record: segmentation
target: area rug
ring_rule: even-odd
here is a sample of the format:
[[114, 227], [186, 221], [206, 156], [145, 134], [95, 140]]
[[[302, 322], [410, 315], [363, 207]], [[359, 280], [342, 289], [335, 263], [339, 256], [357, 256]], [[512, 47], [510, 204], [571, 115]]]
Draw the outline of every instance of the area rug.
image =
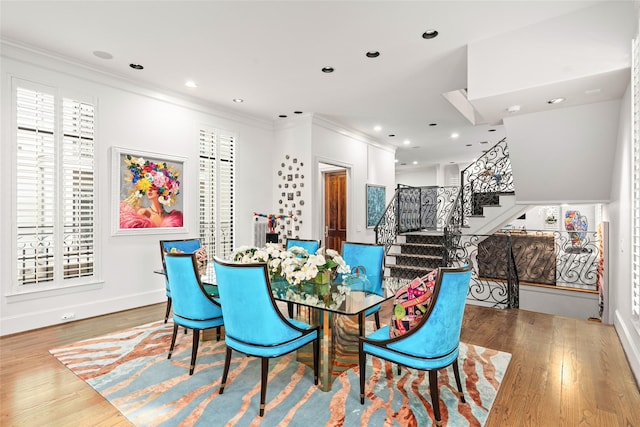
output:
[[[364, 406], [359, 401], [359, 370], [357, 366], [340, 373], [335, 379], [330, 392], [323, 392], [314, 385], [312, 369], [296, 360], [295, 353], [270, 361], [265, 417], [258, 417], [260, 386], [260, 361], [235, 352], [224, 394], [218, 394], [224, 361], [225, 348], [224, 341], [207, 340], [201, 341], [194, 375], [188, 376], [192, 336], [180, 333], [172, 359], [168, 360], [167, 355], [172, 329], [172, 323], [156, 322], [80, 342], [49, 351], [75, 374], [91, 386], [137, 426], [421, 426], [434, 425], [427, 375], [423, 372], [403, 368], [399, 376], [394, 365], [377, 358], [368, 357], [366, 393], [367, 397]], [[459, 354], [467, 404], [459, 401], [451, 368], [439, 371], [439, 385], [443, 426], [484, 426], [510, 360], [511, 354], [463, 343]]]

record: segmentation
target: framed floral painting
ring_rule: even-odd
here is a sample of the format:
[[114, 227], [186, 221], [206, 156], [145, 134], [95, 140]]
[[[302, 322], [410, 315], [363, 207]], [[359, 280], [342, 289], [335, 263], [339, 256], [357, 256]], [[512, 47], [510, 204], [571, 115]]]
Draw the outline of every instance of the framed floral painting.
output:
[[385, 210], [386, 206], [386, 189], [384, 186], [368, 184], [366, 186], [366, 206], [367, 210], [366, 214], [367, 218], [367, 228], [373, 228], [377, 225]]
[[184, 212], [185, 206], [183, 178], [186, 160], [185, 158], [116, 147], [112, 147], [112, 231], [112, 235], [141, 234], [152, 234], [172, 232], [186, 232]]

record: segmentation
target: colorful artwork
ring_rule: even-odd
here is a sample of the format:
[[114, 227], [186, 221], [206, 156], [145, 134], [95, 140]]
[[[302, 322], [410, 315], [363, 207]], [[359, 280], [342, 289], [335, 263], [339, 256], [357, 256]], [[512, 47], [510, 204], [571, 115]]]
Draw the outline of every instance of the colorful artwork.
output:
[[586, 217], [580, 214], [580, 212], [576, 210], [568, 210], [565, 214], [565, 229], [569, 232], [569, 236], [571, 240], [572, 247], [575, 248], [581, 249], [584, 240], [586, 236], [586, 231], [588, 227], [588, 222]]
[[124, 230], [157, 229], [184, 230], [182, 187], [183, 161], [156, 154], [136, 152], [114, 148], [113, 162], [117, 181], [113, 185], [118, 189], [117, 196], [117, 202], [118, 208], [115, 234]]

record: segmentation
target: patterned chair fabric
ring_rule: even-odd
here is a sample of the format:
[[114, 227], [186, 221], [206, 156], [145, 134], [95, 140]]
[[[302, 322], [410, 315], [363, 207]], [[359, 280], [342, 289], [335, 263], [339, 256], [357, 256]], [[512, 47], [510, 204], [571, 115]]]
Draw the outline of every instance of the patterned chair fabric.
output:
[[314, 383], [318, 384], [319, 360], [319, 328], [311, 326], [303, 322], [283, 317], [273, 298], [266, 264], [233, 264], [214, 258], [214, 267], [225, 324], [226, 355], [222, 381], [219, 393], [223, 394], [229, 370], [232, 350], [248, 355], [261, 358], [262, 368], [260, 416], [264, 416], [264, 409], [267, 385], [268, 363], [269, 358], [278, 357], [294, 351], [308, 343], [313, 342], [314, 374]]
[[[378, 245], [362, 243], [348, 242], [343, 242], [342, 249], [342, 256], [346, 263], [353, 269], [361, 266], [365, 268], [366, 274], [368, 281], [368, 287], [367, 291], [381, 295], [383, 294], [382, 283], [384, 271], [384, 262], [385, 250], [384, 245]], [[380, 330], [380, 321], [379, 316], [380, 304], [367, 310], [364, 315], [368, 316], [374, 314], [376, 326]]]
[[172, 299], [168, 280], [166, 275], [165, 256], [164, 258], [165, 253], [169, 253], [171, 249], [175, 249], [180, 252], [185, 253], [193, 253], [201, 248], [201, 242], [199, 238], [194, 238], [190, 239], [170, 240], [160, 240], [160, 250], [163, 269], [165, 273], [165, 287], [167, 299], [167, 304], [164, 322], [167, 323], [170, 314], [172, 303]]
[[472, 271], [470, 265], [463, 267], [444, 267], [439, 269], [431, 303], [421, 322], [405, 334], [389, 339], [389, 326], [385, 326], [365, 338], [361, 337], [359, 342], [360, 388], [360, 399], [363, 404], [366, 373], [366, 354], [372, 355], [398, 364], [398, 370], [402, 366], [429, 371], [430, 393], [437, 426], [441, 420], [440, 415], [437, 370], [452, 365], [457, 386], [462, 402], [465, 402], [459, 374], [458, 358], [461, 328], [467, 294], [469, 289]]
[[178, 327], [181, 326], [193, 330], [193, 339], [191, 361], [189, 373], [191, 376], [194, 371], [201, 330], [216, 328], [218, 341], [220, 337], [220, 327], [224, 324], [222, 312], [219, 303], [207, 294], [199, 276], [195, 254], [189, 253], [166, 253], [165, 258], [166, 270], [173, 302], [173, 317], [174, 325], [172, 339], [168, 356], [170, 360], [175, 344]]

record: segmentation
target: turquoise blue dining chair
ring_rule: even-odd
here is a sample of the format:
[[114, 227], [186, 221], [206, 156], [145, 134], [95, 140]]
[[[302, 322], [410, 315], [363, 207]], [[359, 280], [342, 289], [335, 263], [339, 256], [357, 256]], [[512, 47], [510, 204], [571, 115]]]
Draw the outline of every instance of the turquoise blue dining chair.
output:
[[[383, 295], [382, 283], [384, 271], [384, 265], [385, 249], [384, 245], [379, 245], [363, 243], [347, 242], [343, 242], [342, 249], [342, 257], [346, 263], [353, 269], [361, 266], [365, 269], [367, 280], [367, 289], [362, 289], [352, 286], [352, 290], [365, 290], [379, 295]], [[365, 311], [365, 316], [374, 315], [376, 328], [380, 330], [380, 320], [379, 316], [380, 304]]]
[[195, 255], [187, 253], [166, 253], [164, 257], [169, 284], [173, 301], [173, 317], [174, 327], [168, 356], [170, 360], [173, 351], [179, 326], [193, 330], [193, 335], [191, 361], [189, 375], [192, 375], [194, 371], [201, 330], [216, 328], [218, 341], [220, 337], [220, 327], [224, 324], [222, 311], [219, 303], [207, 294], [201, 281]]
[[320, 240], [302, 239], [287, 239], [286, 244], [286, 249], [288, 250], [293, 247], [300, 247], [306, 250], [310, 254], [316, 254], [320, 246]]
[[183, 253], [192, 253], [201, 248], [201, 242], [199, 238], [193, 238], [189, 239], [169, 240], [160, 240], [160, 247], [162, 266], [165, 273], [165, 289], [167, 300], [166, 312], [165, 314], [164, 323], [167, 323], [171, 311], [172, 299], [168, 280], [166, 277], [166, 269], [164, 255], [174, 249]]
[[313, 346], [314, 383], [318, 385], [319, 361], [319, 327], [313, 327], [303, 322], [292, 319], [286, 319], [279, 310], [273, 297], [266, 264], [233, 264], [214, 258], [214, 267], [225, 325], [226, 357], [221, 385], [219, 393], [223, 394], [230, 365], [232, 350], [248, 355], [261, 358], [261, 389], [259, 415], [264, 416], [269, 358], [277, 357], [290, 353], [311, 342]]
[[431, 302], [420, 323], [403, 335], [389, 338], [389, 326], [385, 326], [365, 338], [360, 336], [359, 343], [360, 392], [360, 402], [364, 405], [365, 393], [366, 363], [367, 354], [381, 358], [397, 364], [399, 371], [401, 366], [429, 371], [429, 388], [436, 424], [441, 424], [438, 384], [438, 370], [452, 365], [457, 386], [461, 401], [465, 402], [459, 373], [458, 360], [460, 337], [463, 315], [472, 272], [470, 266], [463, 267], [444, 267], [439, 269]]

